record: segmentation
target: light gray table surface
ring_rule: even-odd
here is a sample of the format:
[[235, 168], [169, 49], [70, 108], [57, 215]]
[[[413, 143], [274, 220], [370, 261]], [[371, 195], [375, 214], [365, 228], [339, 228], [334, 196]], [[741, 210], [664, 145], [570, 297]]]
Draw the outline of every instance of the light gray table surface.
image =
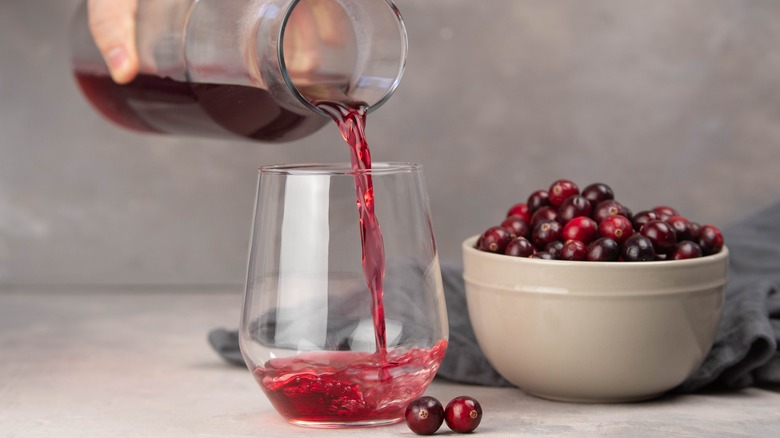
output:
[[[236, 327], [241, 299], [239, 293], [127, 290], [64, 291], [0, 291], [0, 437], [227, 437], [348, 436], [389, 437], [416, 436], [403, 425], [355, 430], [313, 430], [289, 425], [276, 414], [247, 370], [223, 363], [208, 346], [206, 336], [211, 327]], [[484, 410], [484, 420], [474, 436], [625, 437], [645, 436], [672, 437], [780, 437], [780, 391], [752, 388], [736, 392], [669, 396], [654, 401], [630, 404], [602, 405], [569, 404], [540, 400], [515, 389], [467, 386], [436, 380], [426, 393], [445, 401], [457, 395], [470, 395], [480, 400]], [[437, 435], [444, 435], [445, 426]]]

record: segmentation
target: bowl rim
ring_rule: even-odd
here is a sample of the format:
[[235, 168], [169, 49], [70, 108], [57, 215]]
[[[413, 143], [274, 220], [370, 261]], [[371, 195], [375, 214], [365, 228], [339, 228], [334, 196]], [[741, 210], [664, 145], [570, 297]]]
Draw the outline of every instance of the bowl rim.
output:
[[678, 268], [689, 266], [703, 265], [713, 263], [720, 263], [729, 257], [729, 250], [725, 244], [719, 253], [701, 257], [682, 260], [666, 260], [642, 262], [602, 262], [532, 259], [525, 257], [513, 257], [481, 251], [475, 248], [475, 244], [480, 235], [475, 235], [465, 239], [462, 243], [463, 254], [470, 254], [476, 257], [494, 258], [497, 262], [546, 266], [558, 266], [564, 268], [572, 268], [592, 270], [644, 270], [659, 269], [671, 266]]

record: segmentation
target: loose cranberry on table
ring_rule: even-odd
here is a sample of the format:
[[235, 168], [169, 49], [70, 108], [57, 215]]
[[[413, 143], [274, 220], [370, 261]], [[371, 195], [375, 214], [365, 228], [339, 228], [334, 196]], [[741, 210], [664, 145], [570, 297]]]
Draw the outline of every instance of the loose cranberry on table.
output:
[[425, 396], [413, 400], [407, 407], [405, 414], [406, 423], [413, 432], [419, 435], [432, 435], [438, 430], [444, 421], [445, 413], [442, 404], [434, 397]]
[[569, 180], [561, 179], [553, 182], [548, 191], [550, 205], [556, 207], [560, 207], [565, 200], [570, 197], [579, 194], [579, 189], [577, 185]]
[[468, 433], [474, 431], [480, 423], [482, 418], [482, 409], [478, 401], [471, 397], [465, 396], [460, 396], [449, 402], [445, 409], [445, 420], [449, 428], [454, 431], [460, 433]]
[[564, 226], [561, 237], [564, 241], [573, 240], [579, 241], [585, 244], [588, 244], [597, 238], [599, 233], [599, 226], [592, 218], [581, 216], [573, 219]]

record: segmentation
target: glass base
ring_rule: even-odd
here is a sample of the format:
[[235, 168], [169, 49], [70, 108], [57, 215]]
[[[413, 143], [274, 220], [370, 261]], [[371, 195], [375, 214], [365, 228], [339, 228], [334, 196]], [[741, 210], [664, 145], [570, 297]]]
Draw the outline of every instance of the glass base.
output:
[[352, 428], [377, 427], [395, 424], [402, 422], [405, 418], [396, 418], [392, 419], [367, 420], [354, 422], [324, 421], [312, 421], [289, 419], [288, 422], [293, 425], [311, 428], [329, 429]]

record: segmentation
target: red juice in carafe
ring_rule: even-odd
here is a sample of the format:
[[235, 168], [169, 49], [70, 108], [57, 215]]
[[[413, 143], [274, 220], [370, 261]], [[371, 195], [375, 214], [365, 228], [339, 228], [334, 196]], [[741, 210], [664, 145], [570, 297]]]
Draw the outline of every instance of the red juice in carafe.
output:
[[284, 142], [302, 138], [321, 128], [328, 120], [312, 111], [309, 115], [291, 111], [279, 105], [265, 89], [242, 85], [197, 83], [185, 82], [143, 73], [127, 85], [117, 85], [107, 73], [88, 72], [77, 69], [75, 73], [77, 81], [86, 97], [106, 118], [126, 128], [137, 131], [212, 137], [234, 136], [241, 138], [265, 142]]

